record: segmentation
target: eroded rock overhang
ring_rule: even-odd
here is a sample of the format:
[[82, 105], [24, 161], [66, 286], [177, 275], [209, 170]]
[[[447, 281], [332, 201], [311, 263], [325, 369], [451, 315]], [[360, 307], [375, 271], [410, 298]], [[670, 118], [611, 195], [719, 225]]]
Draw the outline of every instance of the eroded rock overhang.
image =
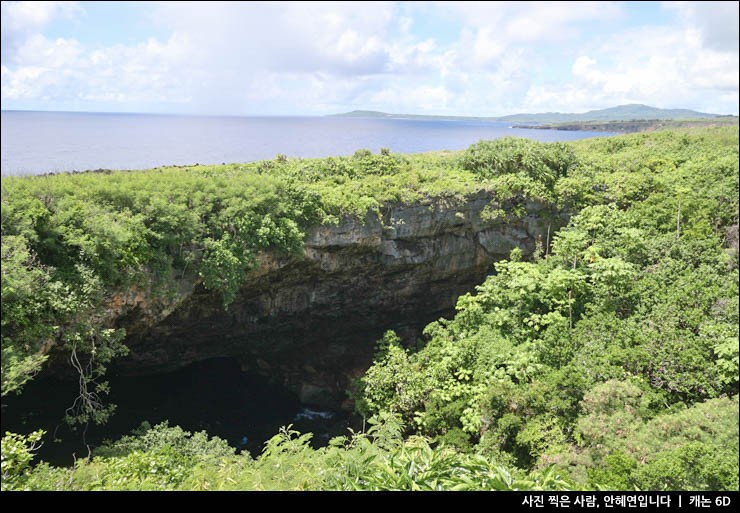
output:
[[110, 311], [114, 326], [126, 328], [130, 354], [114, 366], [121, 373], [151, 373], [171, 370], [199, 360], [224, 356], [240, 359], [244, 370], [263, 374], [295, 391], [304, 402], [326, 406], [342, 404], [353, 379], [361, 375], [371, 363], [376, 341], [387, 329], [395, 329], [407, 344], [413, 342], [427, 323], [452, 313], [458, 297], [480, 284], [493, 269], [492, 262], [507, 258], [516, 246], [528, 257], [567, 221], [567, 215], [537, 201], [517, 199], [499, 205], [490, 191], [481, 191], [462, 199], [439, 198], [409, 205], [392, 203], [362, 218], [346, 217], [335, 225], [316, 226], [307, 231], [303, 257], [286, 257], [268, 253], [260, 255], [258, 267], [250, 273], [231, 306], [224, 310], [220, 293], [206, 290], [196, 279], [182, 279], [175, 292], [157, 300], [136, 288], [112, 297]]

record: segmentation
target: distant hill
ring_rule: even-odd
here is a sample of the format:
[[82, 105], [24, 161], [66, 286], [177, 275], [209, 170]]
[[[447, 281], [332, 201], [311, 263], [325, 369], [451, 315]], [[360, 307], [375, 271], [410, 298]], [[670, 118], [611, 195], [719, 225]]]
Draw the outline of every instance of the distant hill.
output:
[[480, 117], [398, 114], [392, 114], [375, 111], [358, 110], [336, 115], [343, 117], [401, 118], [414, 119], [444, 119], [475, 120], [516, 123], [560, 123], [571, 122], [653, 120], [710, 118], [718, 117], [717, 114], [704, 113], [686, 109], [662, 109], [640, 104], [629, 104], [603, 109], [590, 111], [582, 113], [564, 113], [554, 112], [530, 114], [519, 114], [497, 117]]
[[360, 110], [355, 110], [350, 112], [330, 115], [336, 117], [371, 117], [375, 118], [380, 117], [395, 117], [396, 115], [386, 113], [378, 111]]
[[498, 121], [524, 123], [548, 123], [594, 121], [623, 121], [657, 119], [681, 119], [712, 118], [718, 115], [699, 112], [687, 109], [662, 109], [640, 104], [629, 104], [598, 110], [593, 110], [583, 113], [556, 113], [518, 114], [496, 118]]

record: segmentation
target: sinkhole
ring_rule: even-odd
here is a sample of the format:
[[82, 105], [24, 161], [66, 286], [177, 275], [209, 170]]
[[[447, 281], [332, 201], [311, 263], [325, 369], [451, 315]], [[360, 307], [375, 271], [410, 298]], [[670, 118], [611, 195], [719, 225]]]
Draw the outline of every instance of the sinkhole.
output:
[[25, 433], [38, 429], [45, 429], [44, 443], [37, 453], [37, 458], [55, 465], [72, 465], [75, 459], [88, 456], [88, 448], [93, 449], [106, 440], [115, 440], [137, 428], [145, 421], [153, 425], [165, 421], [191, 432], [204, 430], [211, 436], [218, 436], [240, 451], [248, 451], [255, 457], [261, 452], [264, 442], [279, 432], [280, 427], [290, 424], [301, 433], [314, 433], [312, 442], [315, 447], [325, 445], [331, 437], [347, 434], [349, 426], [356, 430], [361, 422], [345, 410], [304, 406], [296, 395], [282, 387], [271, 383], [265, 377], [243, 371], [235, 358], [215, 358], [194, 363], [173, 372], [140, 376], [108, 375], [111, 391], [106, 400], [116, 405], [115, 412], [105, 424], [71, 428], [64, 420], [64, 414], [76, 395], [77, 381], [40, 376], [26, 385], [21, 395], [2, 398], [2, 431]]

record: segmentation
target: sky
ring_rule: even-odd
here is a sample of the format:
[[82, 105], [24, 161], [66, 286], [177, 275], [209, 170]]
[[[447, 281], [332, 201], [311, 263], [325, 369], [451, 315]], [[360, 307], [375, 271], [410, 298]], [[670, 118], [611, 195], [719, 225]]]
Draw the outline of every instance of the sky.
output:
[[686, 108], [720, 114], [738, 114], [738, 2], [212, 2], [2, 2], [1, 81], [2, 109], [230, 115], [323, 115], [360, 109], [399, 113], [495, 116], [524, 112], [579, 112], [637, 102], [661, 108]]

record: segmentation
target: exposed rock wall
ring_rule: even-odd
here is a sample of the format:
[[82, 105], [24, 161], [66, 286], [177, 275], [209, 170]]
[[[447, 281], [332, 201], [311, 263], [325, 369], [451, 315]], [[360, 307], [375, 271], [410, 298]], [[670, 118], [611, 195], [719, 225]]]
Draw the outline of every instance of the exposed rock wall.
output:
[[483, 214], [486, 207], [511, 211], [513, 205], [491, 205], [492, 195], [484, 190], [461, 203], [438, 199], [411, 205], [387, 205], [379, 215], [370, 212], [364, 219], [347, 217], [337, 225], [317, 226], [307, 232], [303, 259], [262, 254], [258, 268], [253, 271], [227, 311], [223, 309], [220, 294], [207, 291], [194, 280], [185, 281], [163, 299], [147, 300], [148, 294], [136, 289], [112, 298], [109, 312], [115, 319], [115, 325], [126, 329], [130, 355], [115, 365], [121, 373], [146, 373], [170, 370], [205, 358], [229, 356], [240, 359], [245, 370], [260, 372], [296, 391], [305, 403], [335, 406], [346, 399], [345, 389], [370, 365], [376, 341], [386, 329], [396, 329], [407, 342], [412, 342], [426, 323], [451, 313], [458, 296], [473, 289], [492, 269], [492, 262], [508, 257], [512, 248], [520, 247], [526, 257], [534, 252], [538, 238], [545, 244], [547, 236], [565, 223], [565, 215], [550, 211], [537, 202], [520, 201], [527, 215], [490, 220]]

